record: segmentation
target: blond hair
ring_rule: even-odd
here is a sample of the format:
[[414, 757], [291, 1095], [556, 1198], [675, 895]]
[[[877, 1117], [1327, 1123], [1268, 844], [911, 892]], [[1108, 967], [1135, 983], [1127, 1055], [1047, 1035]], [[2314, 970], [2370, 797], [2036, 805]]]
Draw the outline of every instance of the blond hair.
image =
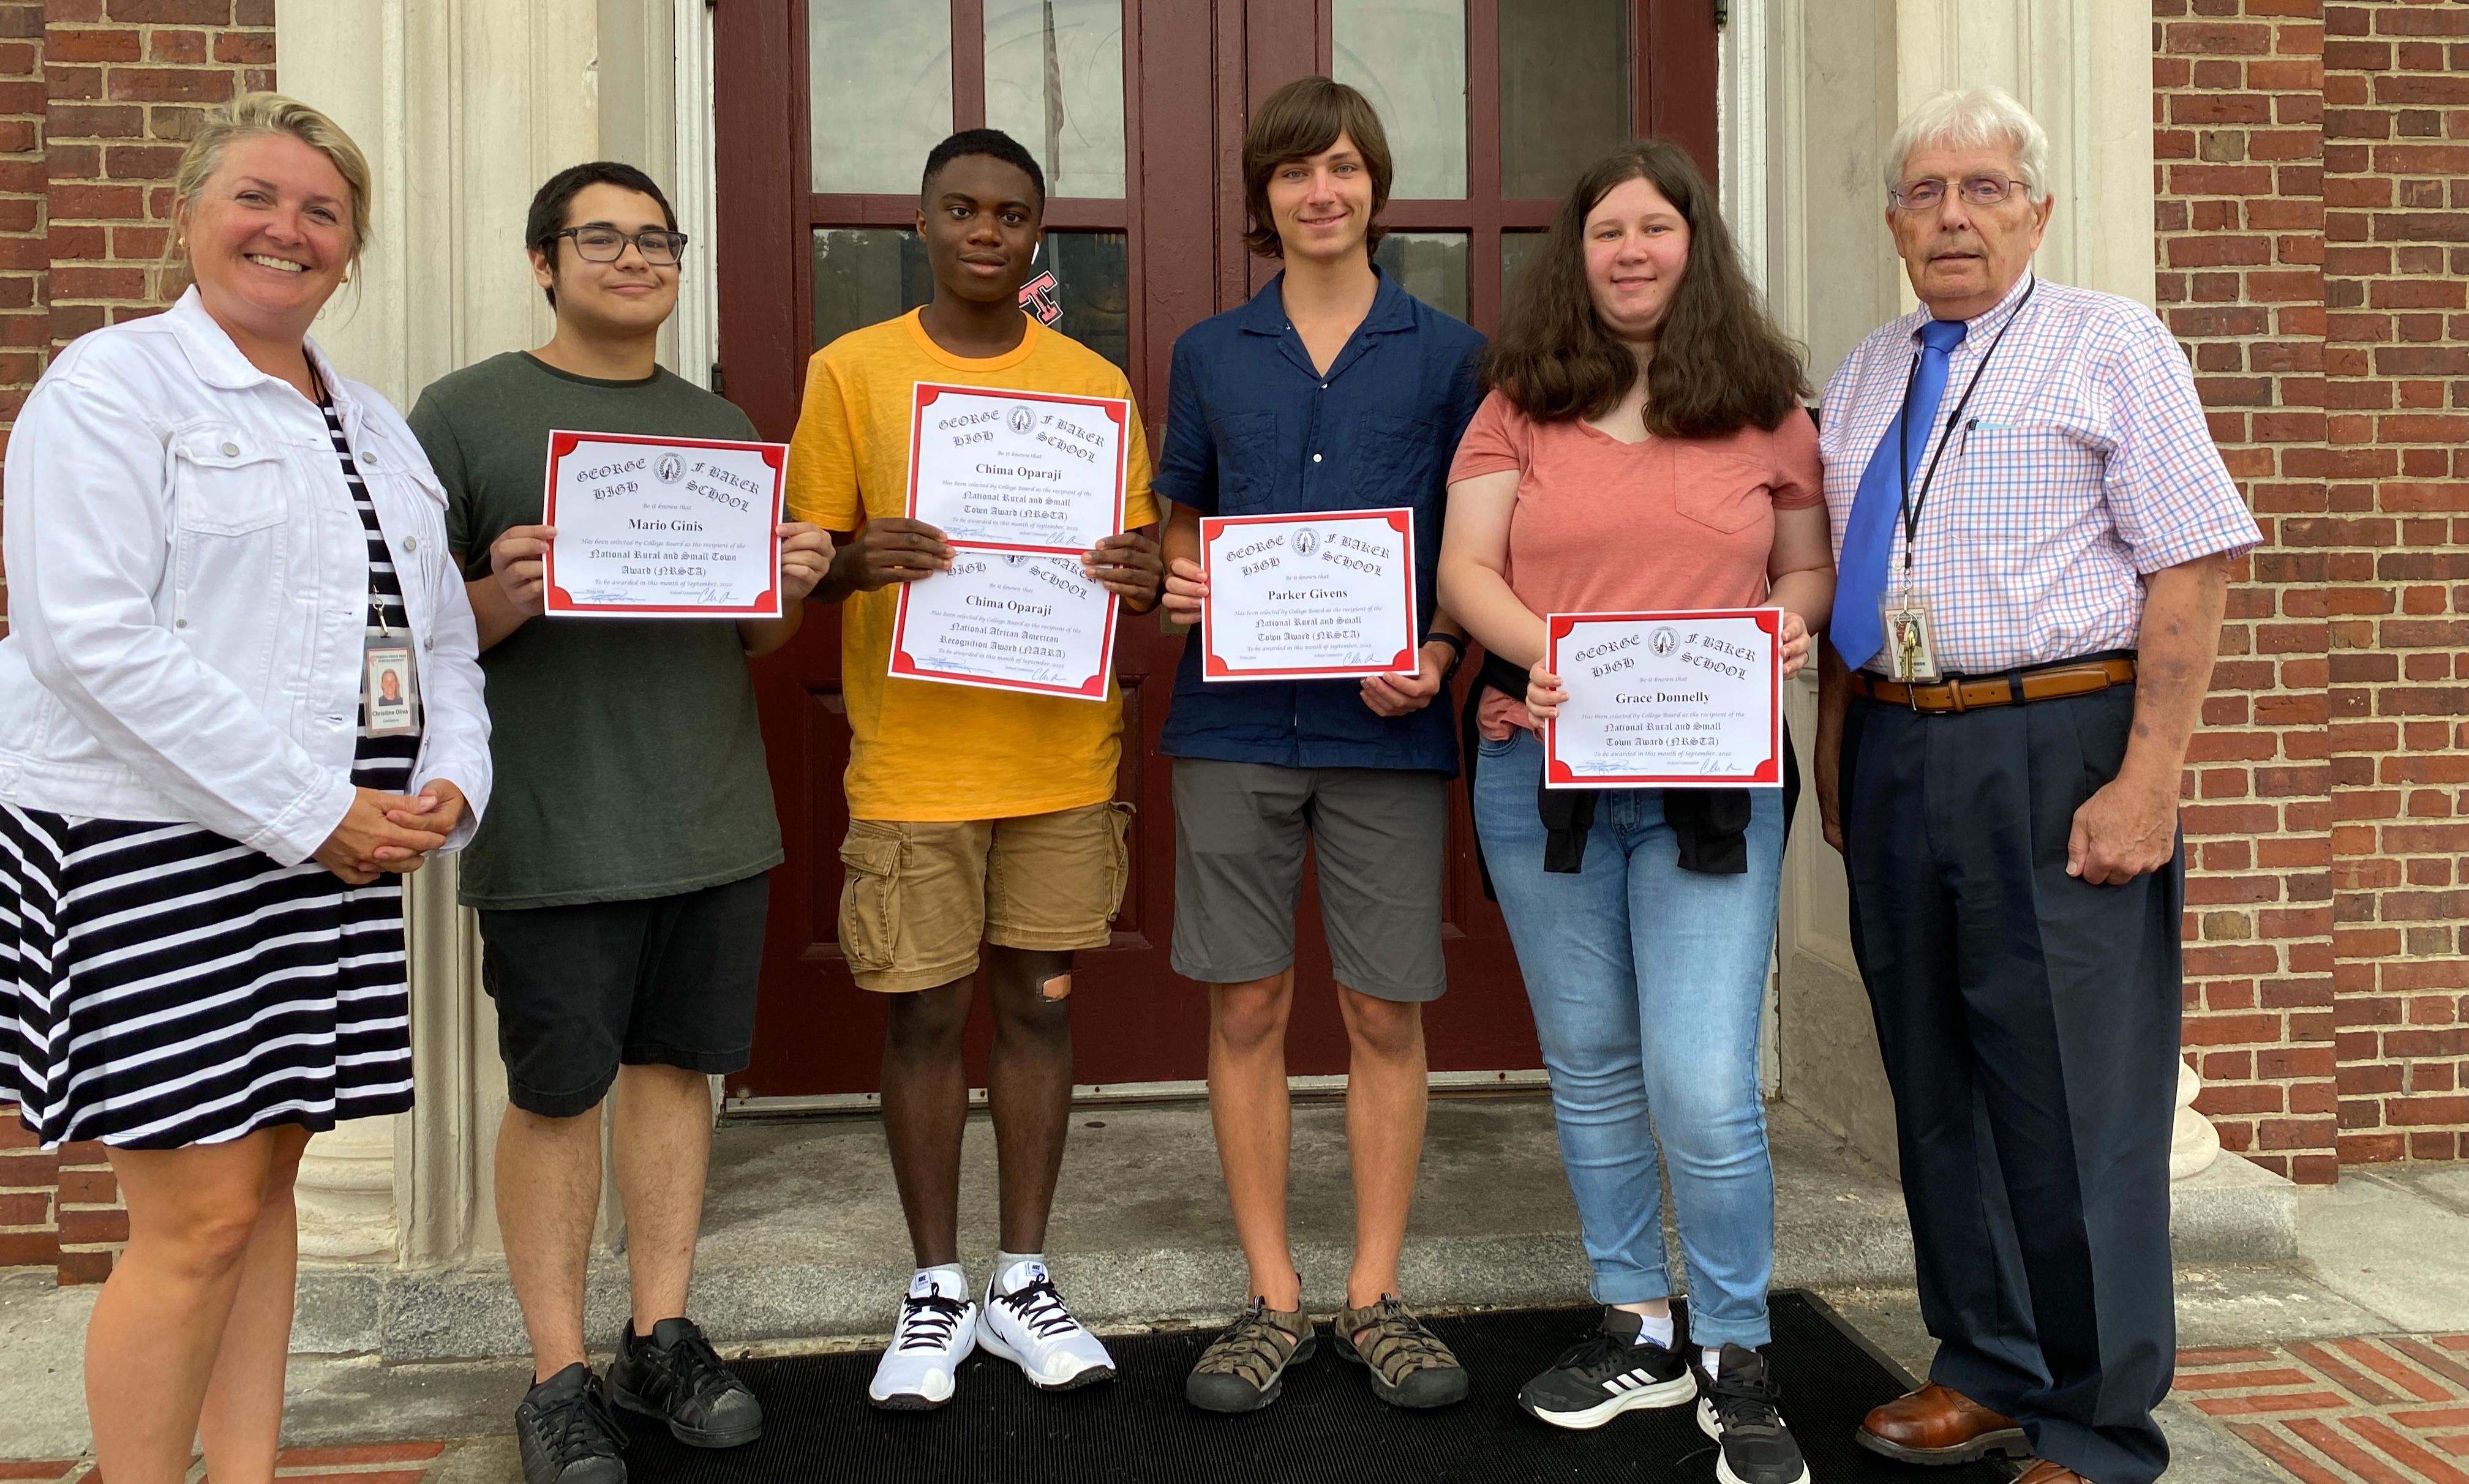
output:
[[[225, 148], [237, 139], [272, 134], [287, 134], [325, 156], [343, 178], [350, 195], [352, 244], [348, 271], [356, 278], [361, 255], [371, 236], [371, 176], [366, 158], [352, 138], [324, 112], [289, 97], [268, 91], [246, 93], [206, 114], [182, 156], [173, 177], [175, 217], [181, 206], [196, 199], [219, 168]], [[175, 230], [166, 248], [167, 292], [190, 280], [183, 235]]]

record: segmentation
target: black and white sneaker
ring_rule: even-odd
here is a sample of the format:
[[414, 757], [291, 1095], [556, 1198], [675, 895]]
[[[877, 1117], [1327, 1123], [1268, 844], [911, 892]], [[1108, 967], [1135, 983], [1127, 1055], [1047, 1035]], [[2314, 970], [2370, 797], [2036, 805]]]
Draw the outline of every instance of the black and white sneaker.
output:
[[1638, 1339], [1643, 1324], [1639, 1314], [1605, 1306], [1598, 1333], [1560, 1355], [1552, 1367], [1527, 1382], [1518, 1395], [1518, 1405], [1539, 1420], [1570, 1429], [1594, 1429], [1628, 1409], [1680, 1406], [1697, 1396], [1697, 1382], [1688, 1363], [1671, 1348]]
[[519, 1454], [526, 1484], [625, 1484], [629, 1473], [620, 1453], [628, 1438], [609, 1405], [598, 1378], [584, 1364], [577, 1361], [531, 1387], [515, 1412]]
[[607, 1390], [614, 1404], [633, 1412], [661, 1418], [678, 1441], [699, 1448], [732, 1448], [756, 1440], [763, 1431], [763, 1408], [751, 1392], [732, 1374], [690, 1318], [678, 1317], [657, 1321], [650, 1336], [637, 1336], [629, 1321], [607, 1377]]
[[867, 1389], [871, 1404], [889, 1410], [931, 1410], [946, 1404], [954, 1395], [958, 1367], [975, 1352], [979, 1332], [979, 1310], [962, 1284], [939, 1269], [916, 1273], [902, 1308], [896, 1331]]
[[1706, 1386], [1696, 1414], [1700, 1429], [1719, 1444], [1716, 1472], [1720, 1484], [1807, 1484], [1811, 1477], [1799, 1449], [1779, 1413], [1779, 1391], [1771, 1381], [1765, 1357], [1755, 1351], [1729, 1342], [1721, 1348], [1719, 1375], [1704, 1379]]

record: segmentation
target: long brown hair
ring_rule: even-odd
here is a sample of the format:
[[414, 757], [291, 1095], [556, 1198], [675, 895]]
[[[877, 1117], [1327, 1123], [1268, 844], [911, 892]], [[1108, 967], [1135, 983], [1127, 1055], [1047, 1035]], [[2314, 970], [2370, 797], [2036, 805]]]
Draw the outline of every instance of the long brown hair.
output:
[[1583, 236], [1586, 217], [1613, 189], [1637, 178], [1653, 184], [1690, 226], [1688, 264], [1673, 296], [1647, 376], [1646, 428], [1657, 437], [1719, 437], [1751, 423], [1770, 432], [1810, 396], [1802, 348], [1779, 332], [1742, 269], [1713, 193], [1684, 148], [1653, 138], [1624, 145], [1589, 168], [1560, 205], [1542, 254], [1523, 273], [1485, 364], [1485, 385], [1499, 388], [1529, 417], [1543, 422], [1600, 417], [1617, 406], [1637, 379], [1637, 358], [1630, 347], [1610, 335], [1597, 317], [1585, 272]]
[[1366, 253], [1376, 250], [1386, 230], [1377, 219], [1388, 202], [1393, 177], [1392, 158], [1381, 122], [1370, 102], [1356, 88], [1318, 76], [1295, 80], [1278, 89], [1252, 113], [1243, 140], [1242, 162], [1248, 221], [1243, 239], [1256, 256], [1281, 259], [1282, 249], [1267, 196], [1268, 182], [1278, 168], [1290, 161], [1308, 159], [1331, 148], [1342, 134], [1350, 138], [1362, 157], [1373, 183], [1372, 222], [1365, 240]]

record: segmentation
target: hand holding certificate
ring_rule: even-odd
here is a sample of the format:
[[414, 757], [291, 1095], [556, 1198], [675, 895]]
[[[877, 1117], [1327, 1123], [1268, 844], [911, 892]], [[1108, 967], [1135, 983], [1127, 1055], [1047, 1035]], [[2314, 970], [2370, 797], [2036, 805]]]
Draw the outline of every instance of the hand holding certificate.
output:
[[550, 433], [543, 524], [557, 529], [544, 557], [544, 611], [553, 615], [629, 617], [750, 618], [778, 616], [782, 610], [778, 538], [786, 445], [772, 444], [666, 439], [561, 430]]
[[1559, 615], [1549, 616], [1546, 669], [1558, 677], [1567, 696], [1546, 726], [1547, 788], [1780, 787], [1782, 779], [1782, 611], [1777, 608]]
[[[1139, 568], [1143, 538], [1121, 535], [1130, 411], [1126, 400], [919, 383], [915, 390], [908, 514], [919, 532], [937, 532], [950, 555], [949, 567], [900, 585], [888, 674], [896, 677], [1102, 700], [1109, 695], [1117, 591]], [[1152, 544], [1145, 567], [1156, 566]]]
[[1419, 670], [1413, 511], [1395, 509], [1283, 516], [1205, 516], [1201, 521], [1203, 679], [1212, 681], [1350, 677]]

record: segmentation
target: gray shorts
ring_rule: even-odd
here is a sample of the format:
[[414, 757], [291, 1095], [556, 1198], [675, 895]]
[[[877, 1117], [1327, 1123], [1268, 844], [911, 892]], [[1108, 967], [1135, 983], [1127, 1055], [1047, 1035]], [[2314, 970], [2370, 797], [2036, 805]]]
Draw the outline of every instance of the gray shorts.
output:
[[1447, 775], [1436, 770], [1314, 768], [1176, 758], [1171, 778], [1177, 821], [1175, 913], [1170, 960], [1175, 972], [1205, 983], [1233, 984], [1266, 978], [1291, 966], [1307, 836], [1315, 843], [1324, 931], [1336, 982], [1364, 994], [1401, 1003], [1436, 1000], [1446, 989], [1441, 933], [1445, 857]]

